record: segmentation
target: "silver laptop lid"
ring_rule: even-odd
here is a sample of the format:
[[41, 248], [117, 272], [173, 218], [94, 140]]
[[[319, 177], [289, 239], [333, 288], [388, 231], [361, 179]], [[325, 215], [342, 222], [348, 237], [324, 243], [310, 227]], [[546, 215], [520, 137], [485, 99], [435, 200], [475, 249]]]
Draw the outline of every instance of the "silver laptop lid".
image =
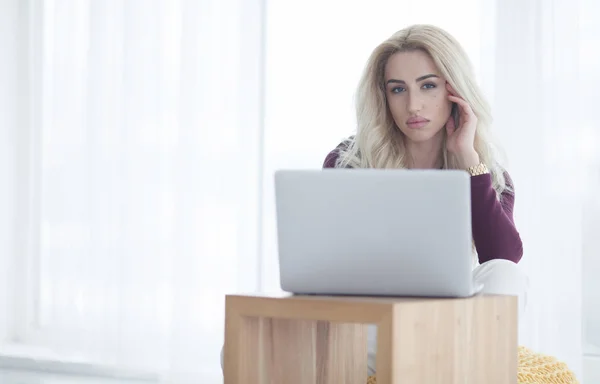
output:
[[470, 177], [466, 172], [457, 170], [386, 170], [364, 169], [326, 169], [322, 170], [283, 170], [275, 173], [277, 225], [281, 288], [285, 291], [306, 294], [328, 294], [461, 297], [472, 295], [472, 246], [470, 188]]

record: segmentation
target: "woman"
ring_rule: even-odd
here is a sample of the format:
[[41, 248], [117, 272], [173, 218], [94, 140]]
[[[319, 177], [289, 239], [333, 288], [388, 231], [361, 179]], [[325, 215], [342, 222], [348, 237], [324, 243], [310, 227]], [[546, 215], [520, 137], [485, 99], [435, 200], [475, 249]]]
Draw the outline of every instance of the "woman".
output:
[[[513, 221], [514, 191], [511, 179], [500, 163], [490, 133], [490, 111], [477, 85], [467, 56], [459, 44], [446, 32], [433, 26], [415, 25], [399, 31], [381, 44], [371, 54], [358, 88], [356, 106], [358, 127], [356, 133], [328, 154], [324, 163], [324, 168], [364, 168], [463, 169], [471, 174], [472, 225], [474, 245], [477, 255], [473, 276], [476, 286], [481, 285], [483, 293], [515, 295], [519, 297], [519, 313], [523, 313], [526, 302], [527, 279], [516, 266], [523, 254], [522, 242]], [[369, 326], [369, 375], [375, 374], [376, 326]]]
[[[519, 310], [522, 315], [526, 299], [527, 279], [516, 266], [523, 254], [522, 242], [513, 220], [514, 188], [510, 177], [500, 163], [497, 150], [490, 133], [490, 110], [477, 84], [467, 55], [456, 40], [441, 28], [425, 25], [415, 25], [399, 31], [375, 48], [369, 59], [358, 88], [356, 103], [357, 133], [343, 142], [325, 158], [324, 168], [394, 168], [423, 169], [463, 169], [471, 174], [472, 223], [474, 247], [477, 255], [473, 274], [476, 285], [482, 285], [484, 293], [515, 295], [519, 297]], [[369, 333], [369, 373], [374, 374], [376, 329], [372, 326]]]

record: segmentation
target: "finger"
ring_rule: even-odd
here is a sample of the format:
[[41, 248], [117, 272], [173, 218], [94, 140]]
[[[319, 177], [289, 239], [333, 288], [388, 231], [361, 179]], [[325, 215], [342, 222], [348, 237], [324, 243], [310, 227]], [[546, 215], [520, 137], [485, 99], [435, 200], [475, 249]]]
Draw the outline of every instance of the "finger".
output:
[[[458, 96], [458, 94], [450, 83], [446, 82], [446, 87], [449, 93], [448, 97], [454, 102], [456, 102], [461, 107], [461, 111], [466, 113], [473, 114], [469, 104], [463, 99]], [[461, 104], [458, 100], [462, 101], [462, 103]], [[465, 108], [465, 106], [467, 107], [469, 108]]]
[[451, 114], [446, 124], [446, 130], [448, 135], [451, 135], [456, 129], [455, 121], [454, 118], [453, 114]]
[[470, 119], [475, 117], [475, 116], [470, 106], [466, 101], [459, 97], [452, 95], [448, 95], [448, 99], [453, 102], [454, 102], [459, 105], [461, 112], [465, 119]]

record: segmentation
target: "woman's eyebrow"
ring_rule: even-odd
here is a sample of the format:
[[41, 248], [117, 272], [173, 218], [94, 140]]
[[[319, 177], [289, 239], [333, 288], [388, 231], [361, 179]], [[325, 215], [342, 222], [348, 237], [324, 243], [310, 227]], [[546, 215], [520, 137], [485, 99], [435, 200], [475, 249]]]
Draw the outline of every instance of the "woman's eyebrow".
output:
[[[429, 78], [439, 78], [439, 76], [434, 74], [426, 74], [428, 75], [421, 76], [416, 79], [416, 82], [419, 82]], [[397, 83], [402, 84], [406, 84], [404, 80], [390, 79], [386, 82], [386, 84]]]

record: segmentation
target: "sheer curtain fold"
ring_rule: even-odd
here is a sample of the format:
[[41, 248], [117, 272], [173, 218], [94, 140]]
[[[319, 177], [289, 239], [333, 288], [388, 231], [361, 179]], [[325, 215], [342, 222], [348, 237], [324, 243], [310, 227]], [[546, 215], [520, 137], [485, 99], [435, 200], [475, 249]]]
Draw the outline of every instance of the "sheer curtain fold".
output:
[[[4, 7], [0, 13], [0, 50], [3, 54], [4, 59], [0, 61], [0, 117], [0, 213], [0, 266], [0, 313], [10, 313], [14, 300], [14, 275], [10, 272], [14, 266], [14, 261], [11, 257], [16, 251], [16, 234], [17, 210], [14, 201], [16, 200], [18, 191], [16, 187], [18, 174], [16, 166], [18, 154], [17, 148], [19, 144], [18, 133], [14, 128], [18, 126], [19, 120], [19, 102], [16, 96], [19, 80], [19, 41], [20, 31], [19, 24], [20, 16], [18, 0], [5, 1]], [[13, 319], [0, 315], [0, 344], [9, 337], [9, 333], [13, 327]]]
[[598, 151], [600, 144], [600, 138], [597, 114], [597, 91], [600, 87], [600, 74], [597, 69], [600, 65], [600, 26], [597, 22], [596, 15], [600, 14], [600, 3], [593, 0], [580, 0], [580, 18], [579, 31], [581, 39], [580, 48], [579, 76], [581, 85], [580, 92], [581, 102], [577, 107], [578, 114], [586, 119], [583, 127], [583, 144], [580, 148], [585, 163], [589, 165], [584, 171], [585, 176], [583, 202], [584, 206], [583, 219], [583, 296], [582, 301], [583, 315], [584, 380], [591, 382], [600, 382], [600, 281], [597, 276], [600, 271], [600, 245], [597, 240], [600, 229], [600, 199], [598, 195], [600, 188], [600, 155]]
[[28, 267], [39, 270], [39, 288], [29, 300], [38, 304], [25, 323], [32, 324], [17, 336], [26, 343], [47, 346], [61, 358], [182, 377], [216, 377], [219, 373], [219, 351], [222, 344], [224, 294], [235, 290], [254, 291], [257, 287], [258, 233], [260, 218], [256, 204], [260, 187], [261, 103], [262, 1], [170, 0], [68, 2], [47, 0], [34, 3], [43, 23], [31, 27], [41, 39], [41, 55], [30, 76], [39, 81], [42, 102], [30, 112], [42, 117], [31, 128], [40, 140], [40, 249]]
[[591, 74], [581, 72], [580, 62], [587, 60], [587, 54], [579, 48], [583, 37], [579, 28], [582, 11], [581, 4], [576, 2], [530, 0], [497, 2], [495, 52], [496, 69], [495, 78], [495, 128], [505, 144], [510, 160], [509, 170], [515, 182], [516, 192], [515, 220], [520, 227], [525, 247], [522, 265], [530, 277], [529, 307], [524, 328], [521, 333], [521, 343], [534, 349], [555, 356], [564, 361], [581, 377], [582, 373], [582, 266], [583, 258], [582, 219], [586, 174], [592, 165], [582, 152], [586, 139], [586, 126], [591, 123], [588, 116], [577, 113], [583, 100], [584, 83], [580, 79]]

